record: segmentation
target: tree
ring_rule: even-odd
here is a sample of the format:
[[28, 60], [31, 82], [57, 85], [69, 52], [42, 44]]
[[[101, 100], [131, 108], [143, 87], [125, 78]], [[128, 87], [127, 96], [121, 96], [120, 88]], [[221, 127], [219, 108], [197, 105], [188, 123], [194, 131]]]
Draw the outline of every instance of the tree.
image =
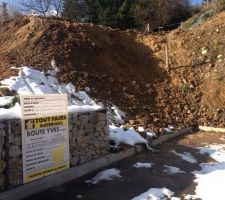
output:
[[170, 21], [171, 17], [172, 4], [167, 0], [138, 0], [136, 7], [136, 14], [137, 20], [139, 24], [144, 25], [149, 24], [149, 25], [151, 29], [155, 29], [166, 24]]
[[12, 4], [11, 2], [7, 4], [8, 3], [3, 2], [1, 6], [0, 4], [0, 14], [1, 12], [0, 16], [0, 20], [6, 20], [6, 21], [11, 19], [15, 19], [17, 20], [21, 19], [22, 15], [23, 16], [21, 12], [18, 4], [14, 2]]
[[134, 10], [136, 5], [136, 1], [129, 0], [125, 0], [119, 8], [119, 10], [117, 14], [117, 18], [119, 27], [127, 28], [131, 28], [136, 26], [135, 18], [134, 14]]
[[36, 14], [41, 15], [46, 17], [47, 16], [52, 16], [59, 17], [62, 9], [63, 4], [63, 0], [24, 0], [21, 4], [23, 8], [24, 11], [29, 12], [33, 11]]
[[191, 4], [189, 0], [176, 0], [175, 2], [174, 0], [173, 14], [172, 19], [172, 23], [180, 23], [180, 22], [184, 21], [190, 17], [191, 17], [192, 13], [192, 9]]
[[86, 2], [83, 0], [64, 0], [63, 8], [62, 17], [70, 19], [73, 19], [82, 21], [87, 17], [86, 14]]
[[167, 25], [180, 22], [184, 20], [190, 16], [189, 7], [189, 1], [187, 0], [138, 0], [137, 4], [136, 5], [135, 13], [137, 21], [140, 25], [145, 25], [149, 24], [149, 26], [152, 30], [157, 29], [159, 28], [157, 27], [162, 27]]
[[136, 0], [86, 0], [87, 10], [88, 17], [89, 21], [94, 23], [112, 27], [115, 28], [122, 28], [120, 29], [130, 28], [134, 27], [135, 23], [133, 12], [133, 8], [135, 4]]
[[137, 26], [146, 26], [148, 23], [151, 29], [158, 29], [158, 27], [165, 26], [171, 23], [178, 23], [190, 16], [189, 6], [190, 8], [189, 0], [64, 0], [64, 4], [63, 17], [73, 19], [79, 19], [77, 20], [85, 19], [85, 21], [103, 25], [108, 26], [114, 28], [118, 28], [122, 29], [133, 28]]
[[52, 0], [51, 5], [53, 9], [55, 12], [55, 16], [58, 17], [60, 16], [63, 8], [63, 4], [64, 0]]

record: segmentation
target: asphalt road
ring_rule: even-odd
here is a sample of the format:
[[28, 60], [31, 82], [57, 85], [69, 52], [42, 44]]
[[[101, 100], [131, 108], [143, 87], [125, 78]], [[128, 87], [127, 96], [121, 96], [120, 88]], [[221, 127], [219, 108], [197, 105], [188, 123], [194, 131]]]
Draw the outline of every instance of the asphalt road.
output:
[[[209, 162], [210, 158], [207, 156], [202, 156], [195, 147], [202, 146], [206, 143], [225, 143], [225, 141], [221, 141], [220, 138], [222, 134], [216, 133], [196, 133], [192, 134], [186, 135], [178, 139], [174, 139], [163, 144], [159, 147], [160, 151], [155, 153], [149, 151], [140, 153], [132, 157], [119, 162], [107, 167], [66, 184], [59, 187], [48, 190], [36, 195], [27, 198], [24, 200], [74, 200], [78, 199], [91, 200], [129, 200], [147, 191], [151, 188], [158, 188], [165, 187], [174, 192], [176, 197], [180, 197], [183, 199], [184, 194], [194, 194], [195, 184], [193, 181], [194, 177], [191, 172], [195, 170], [200, 170], [199, 164], [205, 162]], [[88, 180], [95, 176], [100, 170], [115, 168], [121, 170], [122, 177], [109, 182], [103, 182], [93, 185], [89, 183], [85, 183], [85, 180]], [[185, 152], [190, 152], [198, 161], [195, 165], [183, 160], [178, 156], [171, 152], [171, 150], [175, 150], [180, 153]], [[164, 165], [175, 166], [186, 172], [171, 175], [162, 171], [165, 169]], [[132, 165], [138, 162], [149, 162], [154, 163], [152, 169], [147, 169], [143, 168], [139, 169], [133, 167]]]

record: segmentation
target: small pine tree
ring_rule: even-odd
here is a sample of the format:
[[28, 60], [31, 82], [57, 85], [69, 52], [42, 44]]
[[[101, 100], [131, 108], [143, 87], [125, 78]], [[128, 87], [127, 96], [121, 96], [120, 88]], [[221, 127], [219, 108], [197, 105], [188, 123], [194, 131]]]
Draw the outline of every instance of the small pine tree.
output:
[[77, 0], [64, 0], [62, 15], [62, 17], [70, 19], [75, 19], [75, 20], [79, 19], [80, 13], [78, 4]]
[[124, 0], [118, 11], [117, 18], [119, 27], [126, 28], [131, 28], [135, 26], [135, 18], [134, 13], [135, 1], [131, 0]]

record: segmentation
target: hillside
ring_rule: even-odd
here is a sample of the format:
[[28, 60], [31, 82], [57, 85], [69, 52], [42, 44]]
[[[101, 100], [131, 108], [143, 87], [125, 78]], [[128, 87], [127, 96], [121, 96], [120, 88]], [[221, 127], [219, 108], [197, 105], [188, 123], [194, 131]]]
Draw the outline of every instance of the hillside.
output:
[[[128, 31], [124, 32], [90, 24], [82, 24], [70, 21], [33, 17], [25, 18], [20, 21], [12, 21], [0, 26], [0, 79], [4, 79], [15, 73], [9, 66], [28, 65], [44, 71], [51, 68], [51, 59], [55, 59], [57, 65], [61, 70], [59, 76], [62, 82], [71, 82], [81, 89], [91, 87], [91, 96], [100, 101], [114, 103], [128, 115], [129, 123], [143, 125], [147, 128], [164, 127], [170, 124], [178, 126], [187, 126], [197, 121], [201, 124], [216, 126], [225, 126], [225, 87], [224, 53], [225, 13], [221, 13], [202, 25], [189, 30], [176, 30], [166, 34], [148, 35], [134, 31]], [[165, 71], [165, 47], [166, 41], [168, 45], [170, 71]]]

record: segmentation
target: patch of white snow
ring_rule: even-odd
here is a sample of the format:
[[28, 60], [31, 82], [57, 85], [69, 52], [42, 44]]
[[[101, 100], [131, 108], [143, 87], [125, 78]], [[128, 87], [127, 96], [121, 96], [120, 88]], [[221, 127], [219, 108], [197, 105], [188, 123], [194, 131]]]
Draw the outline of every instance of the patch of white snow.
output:
[[0, 97], [0, 107], [5, 107], [3, 106], [9, 105], [14, 97], [10, 96], [2, 96], [4, 97]]
[[122, 143], [123, 144], [127, 144], [133, 146], [136, 144], [140, 143], [144, 143], [146, 144], [149, 142], [145, 139], [132, 128], [127, 129], [129, 130], [123, 130], [125, 129], [121, 126], [122, 127], [117, 127], [114, 125], [110, 125], [109, 128], [109, 135], [111, 140], [115, 142], [116, 146], [117, 146]]
[[138, 168], [152, 168], [152, 163], [145, 163], [137, 162], [137, 163], [133, 165], [133, 167]]
[[220, 144], [214, 145], [216, 144], [210, 144], [212, 145], [208, 145], [205, 147], [200, 147], [198, 148], [200, 152], [200, 153], [204, 155], [205, 154], [209, 155], [210, 157], [218, 162], [225, 162], [225, 144]]
[[186, 152], [182, 153], [178, 153], [174, 150], [170, 151], [184, 160], [188, 162], [193, 164], [197, 163], [197, 160], [190, 154], [192, 153]]
[[197, 184], [195, 191], [196, 195], [195, 196], [203, 200], [224, 200], [225, 192], [224, 193], [225, 177], [225, 150], [224, 152], [225, 145], [217, 144], [211, 144], [213, 145], [208, 145], [205, 147], [198, 148], [200, 149], [200, 153], [204, 154], [208, 154], [210, 158], [211, 157], [218, 162], [203, 163], [199, 166], [201, 166], [201, 170], [192, 172], [196, 177], [195, 181]]
[[90, 180], [86, 180], [85, 182], [87, 183], [96, 184], [102, 181], [110, 181], [114, 179], [115, 178], [119, 178], [122, 176], [120, 175], [121, 171], [120, 170], [113, 168], [112, 169], [108, 169], [98, 173], [97, 175]]
[[138, 132], [145, 132], [145, 129], [142, 127], [138, 127]]
[[160, 200], [171, 199], [174, 194], [174, 192], [173, 192], [168, 189], [164, 187], [165, 188], [152, 188], [150, 189], [146, 192], [132, 199], [133, 200]]
[[179, 168], [171, 166], [165, 165], [163, 166], [167, 169], [165, 169], [162, 171], [169, 174], [184, 173], [186, 173]]
[[3, 119], [10, 119], [21, 118], [21, 109], [19, 103], [16, 103], [14, 107], [8, 109], [0, 108], [0, 120]]

